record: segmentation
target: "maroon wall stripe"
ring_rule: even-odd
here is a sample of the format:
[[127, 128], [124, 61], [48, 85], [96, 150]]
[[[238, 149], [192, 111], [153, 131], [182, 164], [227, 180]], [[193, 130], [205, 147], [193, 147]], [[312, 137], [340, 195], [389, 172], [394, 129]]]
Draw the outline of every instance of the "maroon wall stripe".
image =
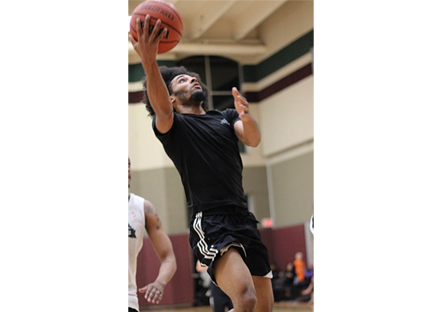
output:
[[143, 91], [138, 91], [136, 92], [129, 92], [129, 104], [133, 104], [142, 102], [143, 96]]
[[[288, 87], [309, 76], [313, 74], [312, 63], [310, 63], [292, 73], [260, 91], [256, 92], [246, 92], [245, 96], [248, 101], [252, 103], [257, 103]], [[129, 92], [129, 104], [141, 103], [143, 98], [143, 91], [138, 91], [134, 92]]]
[[276, 93], [305, 78], [313, 74], [312, 67], [312, 63], [310, 63], [292, 73], [260, 91], [256, 92], [246, 92], [245, 96], [248, 101], [253, 103], [257, 103]]

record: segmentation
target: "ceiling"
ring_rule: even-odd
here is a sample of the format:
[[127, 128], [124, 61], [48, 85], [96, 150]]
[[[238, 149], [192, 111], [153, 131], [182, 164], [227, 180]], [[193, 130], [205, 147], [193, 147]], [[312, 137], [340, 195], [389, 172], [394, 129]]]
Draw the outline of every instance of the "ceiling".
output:
[[[285, 2], [294, 0], [169, 0], [177, 9], [181, 15], [184, 27], [183, 34], [181, 41], [173, 50], [164, 54], [163, 57], [168, 59], [170, 54], [172, 59], [176, 56], [194, 55], [198, 51], [203, 54], [217, 54], [229, 56], [233, 54], [248, 56], [260, 55], [265, 52], [266, 48], [261, 41], [260, 26], [268, 17], [282, 6]], [[128, 0], [128, 15], [130, 16], [135, 8], [144, 1], [138, 0]], [[129, 63], [138, 62], [138, 57], [129, 41]]]

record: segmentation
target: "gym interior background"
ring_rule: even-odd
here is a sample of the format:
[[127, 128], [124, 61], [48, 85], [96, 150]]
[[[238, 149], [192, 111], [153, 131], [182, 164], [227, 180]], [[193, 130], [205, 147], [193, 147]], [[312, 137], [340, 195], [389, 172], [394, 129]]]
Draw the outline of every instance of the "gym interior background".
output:
[[[314, 98], [313, 75], [314, 53], [314, 14], [313, 1], [193, 1], [177, 0], [172, 2], [183, 16], [184, 28], [183, 40], [172, 51], [158, 55], [158, 65], [175, 66], [183, 65], [199, 74], [211, 91], [210, 108], [223, 109], [234, 106], [230, 90], [235, 85], [249, 100], [251, 112], [260, 124], [263, 140], [257, 148], [251, 148], [240, 145], [244, 167], [243, 183], [250, 209], [260, 222], [259, 226], [263, 239], [269, 250], [270, 259], [282, 271], [288, 262], [293, 262], [296, 251], [302, 251], [307, 264], [314, 263], [313, 246], [313, 235], [308, 228], [314, 207]], [[152, 131], [150, 118], [141, 100], [143, 71], [139, 58], [129, 42], [129, 59], [128, 152], [132, 162], [133, 175], [130, 191], [151, 201], [157, 208], [163, 222], [164, 229], [171, 238], [178, 262], [178, 271], [165, 290], [162, 305], [183, 305], [192, 304], [194, 300], [194, 260], [188, 242], [188, 215], [185, 198], [179, 175]], [[152, 267], [160, 265], [147, 236], [138, 260], [138, 284], [142, 285], [155, 278], [156, 270]], [[129, 15], [140, 1], [129, 0]], [[140, 300], [142, 309], [148, 305], [145, 300]]]

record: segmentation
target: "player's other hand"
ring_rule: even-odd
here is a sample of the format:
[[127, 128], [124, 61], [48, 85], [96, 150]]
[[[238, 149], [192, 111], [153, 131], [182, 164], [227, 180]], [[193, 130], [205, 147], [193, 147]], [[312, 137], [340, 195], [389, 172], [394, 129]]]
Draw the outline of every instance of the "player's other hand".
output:
[[234, 98], [234, 104], [237, 111], [241, 120], [245, 120], [247, 118], [251, 118], [251, 116], [249, 113], [249, 104], [246, 99], [247, 98], [243, 97], [236, 87], [232, 87], [232, 94]]
[[152, 303], [159, 304], [162, 299], [163, 293], [165, 286], [165, 285], [159, 282], [154, 282], [152, 283], [147, 285], [139, 289], [140, 294], [141, 293], [145, 293], [144, 298], [150, 303]]

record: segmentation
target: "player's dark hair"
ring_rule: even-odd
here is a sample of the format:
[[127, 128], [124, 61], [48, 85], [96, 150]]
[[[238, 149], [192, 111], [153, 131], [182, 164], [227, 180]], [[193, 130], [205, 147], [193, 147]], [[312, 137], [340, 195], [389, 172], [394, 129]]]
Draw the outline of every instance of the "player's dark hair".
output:
[[[208, 90], [206, 85], [202, 83], [199, 74], [193, 72], [189, 72], [184, 66], [178, 67], [172, 67], [160, 66], [159, 69], [166, 86], [170, 96], [173, 92], [171, 86], [171, 82], [173, 78], [179, 75], [183, 74], [191, 76], [197, 78], [200, 85], [204, 93], [208, 95]], [[145, 105], [150, 117], [156, 114], [155, 113], [150, 103], [147, 92], [147, 82], [145, 77], [143, 83], [143, 98], [142, 100]], [[208, 111], [209, 107], [208, 108], [207, 96], [201, 105], [204, 111]]]

